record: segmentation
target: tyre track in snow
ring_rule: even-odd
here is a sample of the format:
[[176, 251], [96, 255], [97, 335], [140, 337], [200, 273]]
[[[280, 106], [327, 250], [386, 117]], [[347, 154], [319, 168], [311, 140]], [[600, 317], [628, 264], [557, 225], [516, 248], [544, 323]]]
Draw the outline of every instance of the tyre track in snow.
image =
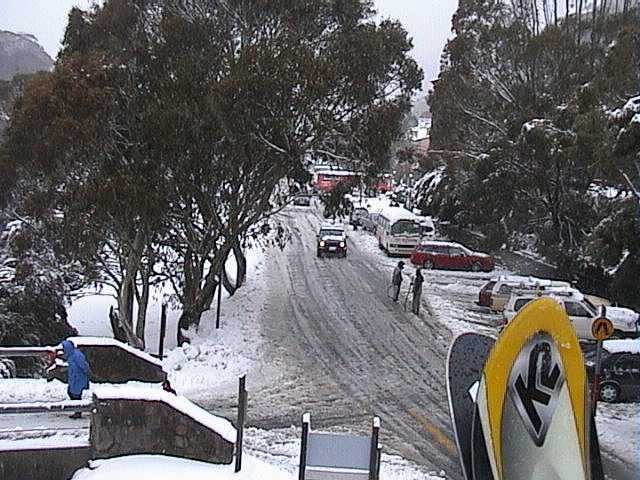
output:
[[[440, 334], [425, 318], [426, 312], [419, 318], [403, 311], [402, 307], [386, 297], [387, 282], [390, 272], [378, 269], [366, 252], [361, 252], [357, 244], [349, 240], [349, 257], [345, 259], [317, 259], [315, 253], [315, 232], [319, 221], [310, 211], [287, 214], [292, 240], [282, 256], [273, 259], [275, 277], [280, 282], [271, 289], [272, 297], [265, 320], [271, 324], [262, 329], [272, 344], [279, 343], [278, 354], [282, 354], [282, 343], [287, 342], [289, 359], [312, 378], [327, 377], [343, 392], [349, 408], [344, 417], [336, 413], [331, 402], [324, 402], [319, 397], [309, 408], [314, 418], [333, 417], [336, 426], [352, 424], [374, 414], [380, 416], [383, 422], [381, 442], [400, 454], [433, 470], [444, 469], [450, 478], [458, 478], [459, 474], [448, 414], [444, 375], [444, 360], [450, 333], [446, 330]], [[317, 388], [318, 397], [324, 394], [323, 389], [308, 384], [306, 388]], [[307, 409], [307, 405], [299, 405], [298, 412]], [[343, 410], [346, 405], [337, 405], [337, 411]]]

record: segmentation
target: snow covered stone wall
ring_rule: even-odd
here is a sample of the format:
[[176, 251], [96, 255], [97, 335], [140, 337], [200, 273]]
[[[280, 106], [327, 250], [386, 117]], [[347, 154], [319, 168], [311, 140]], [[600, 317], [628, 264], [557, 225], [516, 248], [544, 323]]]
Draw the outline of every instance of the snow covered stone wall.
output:
[[230, 464], [233, 458], [236, 430], [227, 420], [212, 415], [184, 398], [159, 390], [145, 388], [117, 387], [99, 387], [94, 393], [95, 410], [91, 420], [90, 442], [94, 450], [94, 458], [109, 458], [117, 456], [135, 454], [161, 454], [220, 464]]
[[25, 480], [29, 479], [48, 480], [58, 480], [69, 479], [74, 472], [87, 464], [91, 457], [90, 446], [63, 446], [58, 447], [42, 448], [18, 448], [11, 450], [0, 450], [0, 479], [5, 480]]
[[[166, 374], [160, 361], [144, 352], [111, 338], [99, 337], [73, 337], [69, 338], [85, 355], [91, 367], [91, 381], [98, 383], [124, 383], [132, 381], [159, 383], [166, 379]], [[66, 368], [57, 368], [49, 373], [53, 377], [66, 382]]]

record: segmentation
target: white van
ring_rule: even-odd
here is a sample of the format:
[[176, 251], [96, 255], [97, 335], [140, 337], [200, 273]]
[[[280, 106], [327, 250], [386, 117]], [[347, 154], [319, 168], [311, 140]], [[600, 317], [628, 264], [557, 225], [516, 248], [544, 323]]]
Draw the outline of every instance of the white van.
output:
[[422, 235], [422, 228], [416, 216], [404, 208], [400, 207], [389, 206], [380, 210], [377, 217], [376, 234], [380, 248], [387, 252], [388, 255], [410, 255], [420, 242]]
[[[511, 321], [522, 308], [528, 303], [543, 296], [552, 298], [557, 301], [566, 311], [579, 339], [584, 340], [595, 340], [591, 332], [593, 320], [601, 315], [598, 309], [578, 291], [569, 288], [564, 290], [558, 288], [552, 293], [539, 294], [529, 291], [514, 291], [506, 305], [503, 314], [506, 322]], [[606, 307], [606, 316], [612, 323], [614, 327], [614, 338], [637, 338], [640, 318], [639, 314], [631, 309], [618, 307]]]
[[523, 290], [527, 289], [532, 290], [549, 290], [557, 288], [572, 288], [569, 282], [551, 279], [540, 278], [532, 276], [504, 275], [492, 279], [484, 285], [480, 291], [478, 304], [482, 306], [486, 306], [495, 312], [502, 312], [511, 295], [512, 291], [516, 289]]

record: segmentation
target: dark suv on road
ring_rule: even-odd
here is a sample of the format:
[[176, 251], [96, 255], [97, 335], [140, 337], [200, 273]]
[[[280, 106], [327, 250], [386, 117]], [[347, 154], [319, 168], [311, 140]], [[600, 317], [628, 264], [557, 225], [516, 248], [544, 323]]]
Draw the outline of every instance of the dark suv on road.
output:
[[[612, 340], [604, 342], [604, 346], [601, 366], [600, 387], [600, 400], [607, 402], [615, 402], [623, 400], [632, 401], [640, 401], [640, 350], [637, 345], [639, 340]], [[587, 372], [590, 383], [594, 381], [595, 371], [595, 350], [585, 353]], [[635, 342], [636, 346], [631, 348], [625, 348]]]
[[342, 225], [328, 224], [323, 224], [317, 236], [317, 257], [319, 258], [327, 254], [337, 255], [343, 258], [347, 256], [347, 241], [345, 229]]

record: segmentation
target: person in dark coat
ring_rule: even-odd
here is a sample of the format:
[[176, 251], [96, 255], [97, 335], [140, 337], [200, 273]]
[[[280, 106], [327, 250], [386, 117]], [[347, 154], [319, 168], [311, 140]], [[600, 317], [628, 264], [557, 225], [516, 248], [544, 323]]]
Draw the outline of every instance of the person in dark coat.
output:
[[412, 312], [417, 315], [419, 314], [420, 302], [421, 304], [422, 287], [424, 280], [424, 278], [421, 272], [421, 268], [417, 268], [416, 271], [415, 277], [413, 281], [412, 300]]
[[[80, 400], [82, 397], [82, 392], [89, 388], [89, 384], [90, 368], [85, 356], [82, 352], [78, 350], [70, 340], [64, 340], [61, 344], [63, 351], [62, 357], [68, 363], [68, 388], [67, 392], [71, 400]], [[81, 413], [76, 411], [70, 418], [81, 418]]]
[[404, 261], [399, 261], [397, 265], [394, 269], [392, 277], [392, 297], [394, 302], [397, 302], [399, 295], [402, 282], [402, 271], [404, 267]]

